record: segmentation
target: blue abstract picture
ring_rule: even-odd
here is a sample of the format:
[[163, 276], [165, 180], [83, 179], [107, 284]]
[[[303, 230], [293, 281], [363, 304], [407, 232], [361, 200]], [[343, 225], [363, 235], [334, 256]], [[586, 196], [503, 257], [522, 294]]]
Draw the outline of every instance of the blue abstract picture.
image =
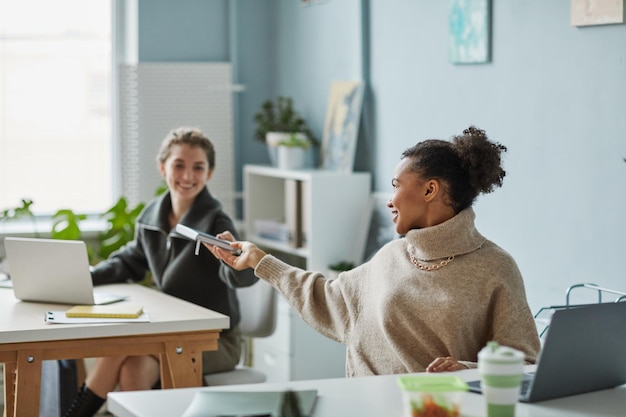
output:
[[322, 169], [343, 172], [351, 172], [353, 168], [364, 91], [364, 83], [356, 81], [332, 81], [323, 134], [322, 153]]
[[490, 58], [490, 0], [450, 0], [449, 21], [449, 32], [450, 36], [449, 45], [449, 58], [452, 63], [462, 64], [483, 63], [489, 62]]

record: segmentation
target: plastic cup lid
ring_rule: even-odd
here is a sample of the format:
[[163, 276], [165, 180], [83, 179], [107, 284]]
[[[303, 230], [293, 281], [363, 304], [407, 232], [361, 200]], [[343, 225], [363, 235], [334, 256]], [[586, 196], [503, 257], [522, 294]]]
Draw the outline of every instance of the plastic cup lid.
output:
[[524, 353], [516, 349], [509, 347], [499, 345], [496, 341], [491, 341], [479, 352], [478, 356], [479, 360], [486, 360], [498, 362], [516, 362], [523, 361], [524, 357], [525, 357]]
[[467, 391], [468, 387], [467, 383], [457, 376], [447, 375], [408, 375], [399, 377], [397, 381], [400, 388], [406, 391], [442, 392], [447, 391]]

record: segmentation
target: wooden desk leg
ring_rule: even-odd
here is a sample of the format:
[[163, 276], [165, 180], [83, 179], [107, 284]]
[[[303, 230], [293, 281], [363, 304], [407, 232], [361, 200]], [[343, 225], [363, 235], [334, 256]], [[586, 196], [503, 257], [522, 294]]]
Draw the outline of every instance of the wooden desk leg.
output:
[[201, 352], [187, 346], [177, 343], [169, 342], [165, 342], [165, 353], [161, 355], [161, 382], [162, 388], [170, 388], [197, 387], [202, 386], [202, 356]]
[[161, 387], [162, 389], [173, 388], [174, 386], [173, 378], [171, 372], [171, 366], [166, 355], [167, 354], [160, 354], [160, 365]]
[[43, 350], [29, 350], [19, 351], [17, 356], [16, 371], [15, 400], [14, 404], [15, 408], [15, 417], [25, 417], [39, 417], [41, 378]]
[[13, 362], [4, 363], [4, 397], [5, 401], [4, 408], [3, 417], [11, 417], [15, 416], [15, 400], [16, 364]]

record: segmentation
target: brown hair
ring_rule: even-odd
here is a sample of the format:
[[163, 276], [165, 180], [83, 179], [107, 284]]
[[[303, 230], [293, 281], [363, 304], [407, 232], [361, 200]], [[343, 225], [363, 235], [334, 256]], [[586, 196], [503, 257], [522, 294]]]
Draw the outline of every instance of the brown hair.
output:
[[170, 131], [164, 139], [157, 155], [157, 162], [164, 163], [170, 155], [170, 153], [172, 146], [185, 144], [194, 147], [200, 147], [205, 152], [209, 166], [209, 171], [215, 167], [215, 150], [211, 141], [197, 128], [180, 127]]

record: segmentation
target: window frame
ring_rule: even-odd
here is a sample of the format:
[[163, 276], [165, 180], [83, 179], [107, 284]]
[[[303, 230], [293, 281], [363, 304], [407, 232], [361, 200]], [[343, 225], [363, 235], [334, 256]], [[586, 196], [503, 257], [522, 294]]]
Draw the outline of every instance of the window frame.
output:
[[[110, 0], [111, 14], [111, 59], [110, 63], [111, 77], [111, 154], [111, 206], [122, 196], [122, 190], [121, 141], [119, 121], [119, 68], [122, 63], [136, 63], [138, 54], [137, 42], [138, 0]], [[54, 213], [34, 213], [33, 217], [27, 216], [16, 219], [0, 220], [0, 236], [27, 236], [48, 237], [52, 228], [53, 222], [52, 217]], [[87, 219], [81, 222], [81, 233], [86, 238], [93, 238], [106, 229], [106, 222], [100, 217], [106, 210], [99, 212], [86, 213]]]

